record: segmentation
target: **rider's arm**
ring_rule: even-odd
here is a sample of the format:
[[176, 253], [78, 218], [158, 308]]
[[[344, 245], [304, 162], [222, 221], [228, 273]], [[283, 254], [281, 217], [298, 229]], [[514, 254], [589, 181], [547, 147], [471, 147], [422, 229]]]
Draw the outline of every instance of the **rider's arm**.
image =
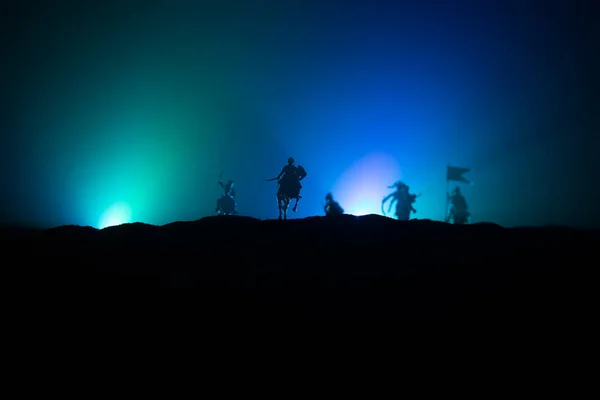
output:
[[285, 172], [285, 167], [283, 167], [281, 171], [277, 177], [276, 178], [276, 179], [280, 179]]

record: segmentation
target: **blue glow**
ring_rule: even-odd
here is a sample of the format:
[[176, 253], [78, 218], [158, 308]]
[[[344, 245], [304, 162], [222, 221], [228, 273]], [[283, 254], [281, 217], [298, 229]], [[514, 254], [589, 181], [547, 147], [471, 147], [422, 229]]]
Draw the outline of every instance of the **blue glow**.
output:
[[383, 153], [374, 153], [365, 156], [350, 166], [333, 185], [333, 190], [336, 200], [342, 204], [347, 214], [362, 215], [374, 214], [383, 215], [381, 211], [381, 202], [383, 198], [390, 190], [385, 188], [401, 177], [400, 166], [393, 156]]
[[[47, 2], [9, 19], [23, 56], [11, 59], [17, 73], [5, 91], [15, 109], [14, 118], [3, 120], [13, 134], [0, 138], [2, 221], [49, 226], [68, 224], [104, 226], [133, 220], [158, 225], [178, 220], [193, 220], [213, 214], [220, 191], [217, 178], [235, 179], [239, 213], [259, 218], [276, 218], [275, 184], [264, 180], [277, 175], [290, 155], [308, 171], [296, 218], [323, 214], [324, 195], [330, 191], [348, 214], [381, 214], [381, 202], [391, 184], [401, 178], [418, 197], [413, 218], [444, 219], [446, 193], [445, 170], [447, 163], [472, 169], [468, 176], [476, 185], [462, 187], [475, 222], [489, 221], [505, 225], [600, 225], [598, 193], [590, 188], [600, 181], [597, 165], [598, 133], [594, 83], [600, 62], [594, 62], [597, 46], [569, 12], [551, 5], [535, 6], [530, 2], [442, 2], [433, 7], [414, 2], [258, 2], [185, 2], [177, 7], [164, 0], [153, 1], [140, 9], [139, 2], [123, 0], [118, 7], [78, 3], [67, 10]], [[570, 28], [557, 33], [556, 26]]]

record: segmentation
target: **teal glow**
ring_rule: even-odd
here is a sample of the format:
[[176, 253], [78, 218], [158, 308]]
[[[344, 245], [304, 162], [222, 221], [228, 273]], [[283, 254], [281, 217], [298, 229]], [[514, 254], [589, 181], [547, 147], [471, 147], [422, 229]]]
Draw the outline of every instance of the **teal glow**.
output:
[[105, 210], [99, 220], [97, 228], [101, 229], [112, 226], [119, 225], [132, 222], [132, 214], [131, 207], [125, 202], [118, 202], [113, 204]]
[[443, 2], [432, 7], [417, 2], [285, 1], [195, 2], [141, 1], [124, 0], [117, 2], [36, 2], [35, 8], [19, 1], [7, 15], [10, 49], [18, 50], [9, 60], [4, 91], [7, 104], [0, 144], [0, 222], [48, 227], [66, 224], [101, 226], [126, 222], [141, 222], [156, 225], [214, 215], [219, 176], [235, 180], [239, 214], [260, 218], [276, 218], [275, 184], [264, 180], [277, 175], [290, 155], [308, 171], [295, 219], [322, 214], [325, 194], [330, 192], [348, 214], [381, 214], [381, 199], [393, 190], [387, 187], [401, 178], [418, 195], [415, 218], [443, 220], [445, 213], [447, 163], [473, 169], [468, 178], [477, 184], [462, 188], [472, 212], [471, 222], [491, 221], [504, 225], [599, 225], [599, 199], [594, 183], [599, 182], [597, 110], [597, 46], [586, 24], [568, 20], [569, 10], [518, 2]]

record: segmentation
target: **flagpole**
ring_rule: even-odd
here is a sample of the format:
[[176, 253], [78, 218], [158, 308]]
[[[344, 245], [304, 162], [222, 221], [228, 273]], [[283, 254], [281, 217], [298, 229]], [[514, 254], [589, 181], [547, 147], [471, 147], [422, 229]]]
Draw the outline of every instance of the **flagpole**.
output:
[[445, 207], [445, 211], [444, 222], [449, 222], [448, 213], [449, 202], [448, 196], [449, 186], [449, 182], [450, 181], [446, 180], [446, 190], [445, 197], [446, 195]]
[[448, 171], [449, 167], [449, 163], [447, 163], [447, 171], [445, 197], [445, 205], [444, 218], [444, 222], [449, 222], [448, 213], [448, 209], [449, 205], [448, 200], [449, 202], [448, 196], [449, 188]]

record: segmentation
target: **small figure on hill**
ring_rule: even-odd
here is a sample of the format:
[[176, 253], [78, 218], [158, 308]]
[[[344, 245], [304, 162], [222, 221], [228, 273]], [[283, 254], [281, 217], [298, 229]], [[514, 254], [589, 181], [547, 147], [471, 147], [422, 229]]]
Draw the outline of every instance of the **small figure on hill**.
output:
[[221, 196], [217, 201], [216, 211], [218, 215], [233, 215], [237, 213], [236, 209], [236, 205], [235, 198], [236, 194], [234, 186], [234, 181], [232, 180], [226, 181], [228, 182], [224, 184], [220, 176], [218, 183], [223, 190], [223, 194]]
[[340, 205], [338, 202], [333, 199], [333, 195], [331, 193], [327, 193], [326, 197], [325, 198], [326, 200], [324, 208], [325, 214], [327, 216], [337, 216], [342, 215], [344, 214], [344, 210]]

